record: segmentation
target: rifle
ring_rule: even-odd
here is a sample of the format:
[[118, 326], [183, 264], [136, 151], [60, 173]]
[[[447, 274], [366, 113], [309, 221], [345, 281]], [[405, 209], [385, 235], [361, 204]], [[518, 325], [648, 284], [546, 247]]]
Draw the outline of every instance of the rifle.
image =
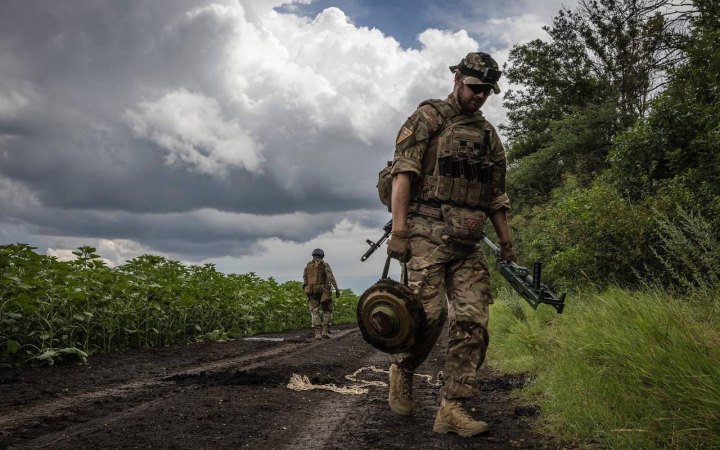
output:
[[392, 219], [383, 227], [384, 233], [380, 239], [374, 242], [369, 239], [366, 240], [367, 244], [371, 246], [361, 258], [362, 263], [369, 258], [375, 250], [377, 250], [388, 237], [390, 235], [392, 228]]
[[[553, 306], [558, 314], [562, 314], [565, 304], [565, 292], [558, 298], [541, 280], [541, 263], [536, 261], [533, 265], [533, 272], [531, 276], [529, 269], [510, 261], [506, 261], [500, 258], [500, 249], [483, 233], [483, 242], [493, 251], [496, 256], [495, 268], [526, 301], [535, 309], [541, 302]], [[378, 249], [391, 233], [392, 225], [392, 219], [383, 227], [384, 235], [376, 242], [366, 239], [367, 244], [371, 246], [361, 258], [363, 262], [369, 258], [374, 251]], [[384, 277], [386, 276], [389, 263], [389, 257], [385, 265]]]
[[528, 303], [535, 309], [541, 302], [554, 307], [558, 314], [562, 314], [565, 304], [565, 300], [566, 294], [564, 293], [558, 298], [545, 284], [541, 282], [541, 263], [537, 261], [533, 264], [533, 274], [530, 276], [529, 269], [510, 261], [506, 261], [500, 258], [500, 249], [483, 233], [483, 241], [495, 254], [497, 258], [495, 268]]

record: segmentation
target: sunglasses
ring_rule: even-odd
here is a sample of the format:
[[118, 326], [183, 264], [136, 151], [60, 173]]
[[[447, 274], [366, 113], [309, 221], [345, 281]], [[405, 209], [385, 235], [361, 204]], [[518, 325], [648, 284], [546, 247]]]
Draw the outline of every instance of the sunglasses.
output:
[[485, 84], [467, 84], [466, 86], [472, 90], [474, 94], [478, 94], [482, 93], [486, 96], [492, 95], [493, 91], [493, 86]]

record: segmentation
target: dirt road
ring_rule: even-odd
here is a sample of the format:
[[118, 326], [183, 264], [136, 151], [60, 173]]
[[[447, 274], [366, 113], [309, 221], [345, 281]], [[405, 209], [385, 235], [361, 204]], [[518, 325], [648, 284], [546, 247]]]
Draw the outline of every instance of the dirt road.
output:
[[[344, 377], [361, 368], [373, 366], [387, 370], [387, 356], [364, 343], [357, 327], [336, 329], [330, 340], [311, 341], [309, 331], [269, 335], [249, 340], [242, 339], [221, 343], [202, 343], [94, 357], [85, 365], [18, 370], [0, 369], [0, 448], [34, 449], [161, 448], [186, 449], [242, 448], [259, 449], [455, 449], [556, 448], [553, 444], [542, 440], [532, 432], [529, 424], [535, 409], [517, 405], [509, 396], [510, 390], [523, 384], [523, 379], [498, 376], [485, 369], [481, 375], [482, 394], [468, 404], [476, 416], [490, 423], [493, 428], [484, 435], [466, 439], [453, 435], [436, 435], [431, 430], [438, 402], [437, 375], [447, 342], [441, 341], [418, 373], [432, 375], [432, 380], [417, 378], [415, 385], [416, 413], [407, 419], [394, 416], [386, 406], [387, 386], [369, 386], [366, 394], [352, 395], [326, 390], [295, 391], [286, 387], [293, 374], [306, 375], [313, 384], [334, 384], [340, 387], [358, 385]], [[367, 369], [358, 374], [358, 380], [387, 381], [387, 375]]]

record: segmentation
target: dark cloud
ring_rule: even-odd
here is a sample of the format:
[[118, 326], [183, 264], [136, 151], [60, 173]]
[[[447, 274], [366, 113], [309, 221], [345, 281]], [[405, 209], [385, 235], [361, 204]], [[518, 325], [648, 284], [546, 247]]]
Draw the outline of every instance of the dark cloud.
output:
[[352, 26], [340, 9], [330, 9], [309, 21], [287, 14], [266, 15], [279, 2], [222, 0], [122, 1], [81, 0], [70, 2], [35, 0], [6, 0], [0, 4], [0, 225], [12, 224], [14, 237], [27, 233], [28, 240], [91, 239], [128, 240], [149, 248], [192, 259], [251, 254], [262, 250], [258, 243], [271, 238], [299, 244], [333, 231], [344, 218], [361, 227], [381, 227], [387, 214], [377, 200], [375, 184], [378, 171], [392, 155], [395, 132], [418, 103], [425, 98], [445, 96], [452, 86], [446, 58], [456, 59], [478, 44], [471, 39], [437, 31], [425, 45], [429, 49], [406, 51], [380, 33]]

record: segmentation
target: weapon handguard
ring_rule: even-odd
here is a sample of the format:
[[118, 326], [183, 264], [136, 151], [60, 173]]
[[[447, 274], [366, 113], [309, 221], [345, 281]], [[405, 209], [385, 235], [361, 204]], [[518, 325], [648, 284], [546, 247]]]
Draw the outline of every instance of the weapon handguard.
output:
[[369, 239], [365, 240], [370, 247], [366, 252], [361, 258], [362, 262], [366, 261], [382, 244], [389, 236], [392, 230], [392, 219], [383, 227], [384, 232], [383, 236], [376, 242], [374, 242]]
[[539, 262], [536, 262], [533, 269], [534, 274], [531, 275], [529, 269], [510, 261], [506, 261], [500, 258], [500, 249], [484, 234], [483, 241], [495, 254], [497, 258], [495, 268], [528, 303], [535, 309], [541, 303], [545, 303], [553, 307], [559, 315], [562, 313], [565, 305], [565, 300], [566, 294], [564, 293], [558, 298], [545, 284], [540, 281], [541, 267]]

